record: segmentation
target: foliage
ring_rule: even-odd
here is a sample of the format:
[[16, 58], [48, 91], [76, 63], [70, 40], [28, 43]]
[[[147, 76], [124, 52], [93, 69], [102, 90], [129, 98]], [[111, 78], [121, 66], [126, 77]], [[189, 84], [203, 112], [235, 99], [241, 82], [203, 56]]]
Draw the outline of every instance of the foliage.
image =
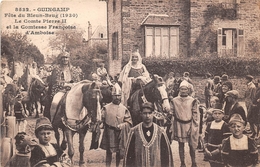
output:
[[39, 65], [43, 65], [44, 61], [44, 57], [43, 55], [37, 47], [33, 44], [31, 42], [27, 37], [27, 36], [17, 32], [7, 33], [2, 32], [1, 35], [1, 55], [7, 59], [8, 63], [15, 61], [28, 62], [28, 60], [33, 60]]
[[188, 71], [193, 76], [204, 76], [207, 71], [215, 75], [222, 75], [224, 72], [231, 76], [244, 76], [250, 74], [255, 76], [259, 75], [260, 71], [259, 62], [260, 64], [260, 58], [220, 58], [214, 57], [212, 58], [202, 58], [204, 59], [198, 58], [177, 59], [171, 60], [167, 59], [143, 58], [143, 62], [146, 66], [149, 72], [163, 76], [167, 73], [172, 71], [176, 73], [182, 74], [183, 72]]
[[49, 45], [52, 49], [62, 51], [66, 51], [70, 52], [74, 50], [76, 49], [74, 48], [79, 48], [83, 46], [83, 35], [85, 31], [83, 29], [77, 28], [77, 30], [73, 29], [62, 29], [55, 32], [55, 36], [51, 37], [49, 43]]
[[224, 20], [233, 20], [237, 19], [237, 15], [236, 13], [237, 9], [237, 5], [235, 4], [234, 3], [232, 8], [228, 8], [224, 7], [221, 3], [219, 4], [214, 4], [208, 5], [206, 10], [204, 11], [203, 12], [204, 23], [201, 28], [200, 33], [194, 44], [193, 48], [191, 50], [191, 57], [196, 56], [201, 57], [201, 55], [205, 55], [205, 53], [212, 53], [217, 52], [217, 35], [216, 31], [211, 28], [216, 18]]

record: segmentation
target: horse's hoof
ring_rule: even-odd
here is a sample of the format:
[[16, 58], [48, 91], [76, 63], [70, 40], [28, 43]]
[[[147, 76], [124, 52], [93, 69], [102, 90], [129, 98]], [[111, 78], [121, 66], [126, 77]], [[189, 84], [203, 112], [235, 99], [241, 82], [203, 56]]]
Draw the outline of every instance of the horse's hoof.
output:
[[79, 161], [79, 166], [81, 167], [85, 167], [85, 162], [83, 161]]

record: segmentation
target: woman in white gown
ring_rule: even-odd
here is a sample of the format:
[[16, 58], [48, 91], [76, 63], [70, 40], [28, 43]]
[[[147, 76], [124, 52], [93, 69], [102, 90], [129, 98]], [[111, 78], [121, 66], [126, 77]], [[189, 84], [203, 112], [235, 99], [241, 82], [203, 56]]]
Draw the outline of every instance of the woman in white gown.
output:
[[122, 83], [122, 105], [123, 103], [126, 107], [127, 105], [127, 101], [130, 96], [130, 94], [134, 93], [137, 90], [141, 88], [141, 84], [143, 86], [149, 82], [151, 81], [151, 79], [149, 75], [149, 73], [146, 68], [145, 65], [142, 64], [142, 59], [138, 51], [134, 52], [133, 52], [128, 63], [126, 64], [121, 72], [118, 80]]

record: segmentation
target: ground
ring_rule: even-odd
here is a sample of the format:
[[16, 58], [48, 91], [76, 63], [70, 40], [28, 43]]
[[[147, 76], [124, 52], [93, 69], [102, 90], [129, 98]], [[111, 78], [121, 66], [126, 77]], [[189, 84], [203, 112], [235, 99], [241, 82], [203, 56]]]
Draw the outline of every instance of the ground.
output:
[[[105, 151], [99, 148], [95, 150], [89, 150], [91, 141], [91, 137], [92, 133], [88, 132], [85, 138], [85, 152], [84, 154], [85, 162], [84, 166], [89, 167], [105, 167]], [[174, 140], [171, 145], [172, 151], [173, 152], [174, 166], [176, 167], [180, 166], [180, 162], [178, 152], [178, 143]], [[73, 144], [75, 147], [75, 154], [73, 158], [74, 163], [76, 167], [79, 166], [79, 154], [78, 147], [79, 145], [78, 134], [75, 134]], [[35, 123], [36, 119], [33, 117], [28, 117], [27, 120], [28, 123], [27, 128], [27, 134], [34, 136], [34, 131]], [[197, 150], [196, 152], [196, 156], [197, 162], [198, 167], [209, 167], [209, 163], [205, 161], [203, 161], [204, 155]], [[191, 166], [191, 162], [189, 154], [189, 149], [187, 143], [185, 146], [185, 158], [187, 167]], [[112, 166], [113, 167], [115, 166], [115, 155], [113, 155]], [[52, 142], [55, 142], [55, 139], [53, 135], [52, 140]], [[241, 106], [245, 106], [243, 102]], [[121, 160], [120, 166], [122, 166], [122, 162]], [[42, 116], [42, 114], [39, 115]], [[260, 165], [257, 166], [260, 167]], [[260, 152], [260, 147], [259, 150]]]

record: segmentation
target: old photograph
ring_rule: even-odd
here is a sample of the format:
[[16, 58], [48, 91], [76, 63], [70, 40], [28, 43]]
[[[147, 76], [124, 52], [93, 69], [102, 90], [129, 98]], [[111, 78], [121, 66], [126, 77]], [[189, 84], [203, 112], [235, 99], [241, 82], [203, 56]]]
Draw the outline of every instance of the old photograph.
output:
[[7, 167], [116, 167], [255, 167], [260, 166], [260, 75], [260, 0], [45, 0], [1, 0], [1, 62], [0, 97], [1, 149], [0, 166]]

